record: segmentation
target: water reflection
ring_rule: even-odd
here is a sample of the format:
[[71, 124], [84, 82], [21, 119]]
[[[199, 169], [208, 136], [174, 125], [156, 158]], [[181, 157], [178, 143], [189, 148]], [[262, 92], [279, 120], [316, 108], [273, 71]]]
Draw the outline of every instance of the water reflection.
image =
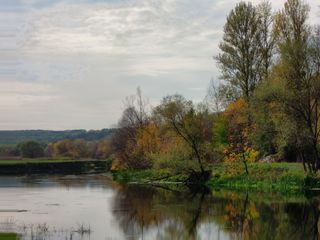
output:
[[262, 194], [245, 192], [219, 191], [210, 192], [206, 191], [200, 192], [180, 191], [147, 186], [128, 185], [119, 190], [116, 196], [114, 213], [127, 236], [137, 236], [130, 239], [230, 239], [319, 239], [319, 200], [316, 196], [309, 200], [302, 195], [295, 195], [287, 197], [276, 195]]
[[[0, 231], [14, 231], [23, 235], [23, 239], [43, 239], [47, 240], [74, 239], [89, 239], [93, 240], [108, 239], [156, 239], [160, 240], [169, 239], [268, 239], [319, 239], [319, 215], [320, 197], [311, 195], [297, 194], [284, 195], [272, 193], [240, 192], [221, 190], [210, 190], [206, 188], [195, 186], [191, 189], [180, 185], [160, 185], [156, 186], [130, 185], [122, 185], [111, 181], [103, 176], [68, 176], [12, 178], [0, 178]], [[28, 212], [18, 212], [23, 208]]]

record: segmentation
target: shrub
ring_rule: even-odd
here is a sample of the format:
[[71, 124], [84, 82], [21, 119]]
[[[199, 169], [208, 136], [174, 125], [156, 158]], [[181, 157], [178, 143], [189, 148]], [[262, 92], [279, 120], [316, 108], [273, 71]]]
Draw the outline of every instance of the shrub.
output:
[[19, 144], [18, 147], [20, 151], [21, 156], [27, 158], [32, 158], [43, 157], [44, 155], [44, 150], [45, 146], [35, 141], [27, 141]]

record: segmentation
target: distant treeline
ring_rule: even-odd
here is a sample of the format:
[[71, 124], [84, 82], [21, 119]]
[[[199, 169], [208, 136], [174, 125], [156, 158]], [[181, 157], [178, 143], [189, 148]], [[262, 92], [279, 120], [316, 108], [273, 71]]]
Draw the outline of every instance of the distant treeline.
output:
[[54, 142], [48, 143], [40, 142], [32, 140], [26, 141], [21, 142], [15, 145], [0, 145], [0, 160], [12, 160], [24, 158], [43, 158], [52, 159], [50, 158], [59, 159], [105, 159], [109, 158], [111, 154], [110, 145], [110, 139], [106, 138], [100, 140], [94, 141], [88, 141], [78, 138], [80, 139], [69, 140], [71, 139], [65, 139]]
[[90, 130], [88, 131], [79, 129], [81, 130], [69, 130], [61, 131], [39, 130], [11, 130], [5, 131], [7, 130], [0, 131], [0, 145], [14, 145], [22, 142], [31, 140], [39, 142], [46, 143], [54, 142], [65, 139], [73, 140], [76, 139], [82, 139], [88, 141], [96, 141], [110, 137], [114, 131], [114, 129]]

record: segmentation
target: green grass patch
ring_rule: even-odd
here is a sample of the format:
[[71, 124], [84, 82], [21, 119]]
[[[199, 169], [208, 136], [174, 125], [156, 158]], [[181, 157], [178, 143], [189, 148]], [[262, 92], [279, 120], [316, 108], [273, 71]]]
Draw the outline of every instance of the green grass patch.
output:
[[184, 174], [172, 174], [172, 172], [168, 169], [154, 170], [156, 169], [147, 169], [145, 170], [130, 170], [116, 171], [112, 173], [113, 177], [113, 179], [117, 181], [126, 183], [131, 182], [145, 183], [156, 182], [160, 183], [177, 182], [182, 182], [188, 177]]
[[[232, 189], [267, 192], [280, 192], [288, 194], [291, 193], [300, 192], [316, 188], [320, 188], [320, 177], [309, 175], [305, 172], [301, 163], [248, 163], [249, 175], [246, 174], [243, 164], [239, 163], [223, 163], [214, 166], [212, 169], [212, 175], [206, 185], [215, 189]], [[153, 183], [166, 183], [183, 182], [188, 178], [187, 174], [181, 174], [173, 175], [172, 170], [166, 169], [157, 170], [153, 169], [149, 169], [147, 170], [131, 170], [117, 171], [112, 173], [113, 179], [120, 182]]]
[[261, 190], [272, 190], [295, 191], [315, 187], [314, 184], [309, 184], [313, 181], [308, 181], [309, 178], [314, 179], [316, 178], [310, 176], [305, 172], [301, 163], [248, 163], [249, 175], [246, 174], [242, 163], [223, 163], [212, 168], [212, 176], [208, 183], [211, 186], [221, 186], [233, 188], [253, 188]]
[[21, 238], [17, 235], [19, 234], [13, 233], [0, 233], [0, 240], [18, 240]]

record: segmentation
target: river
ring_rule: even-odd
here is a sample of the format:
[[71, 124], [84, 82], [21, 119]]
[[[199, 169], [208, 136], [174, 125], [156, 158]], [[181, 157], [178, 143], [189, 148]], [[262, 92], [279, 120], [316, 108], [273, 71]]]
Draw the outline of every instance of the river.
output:
[[78, 240], [90, 240], [155, 239], [163, 240], [179, 239], [183, 240], [194, 239], [269, 239], [318, 239], [320, 223], [319, 218], [319, 199], [316, 194], [289, 193], [284, 195], [279, 193], [263, 193], [243, 191], [216, 190], [197, 187], [191, 188], [175, 184], [158, 186], [131, 184], [120, 184], [100, 175], [84, 175], [80, 176], [62, 176], [0, 177], [0, 232], [18, 232], [23, 240]]

